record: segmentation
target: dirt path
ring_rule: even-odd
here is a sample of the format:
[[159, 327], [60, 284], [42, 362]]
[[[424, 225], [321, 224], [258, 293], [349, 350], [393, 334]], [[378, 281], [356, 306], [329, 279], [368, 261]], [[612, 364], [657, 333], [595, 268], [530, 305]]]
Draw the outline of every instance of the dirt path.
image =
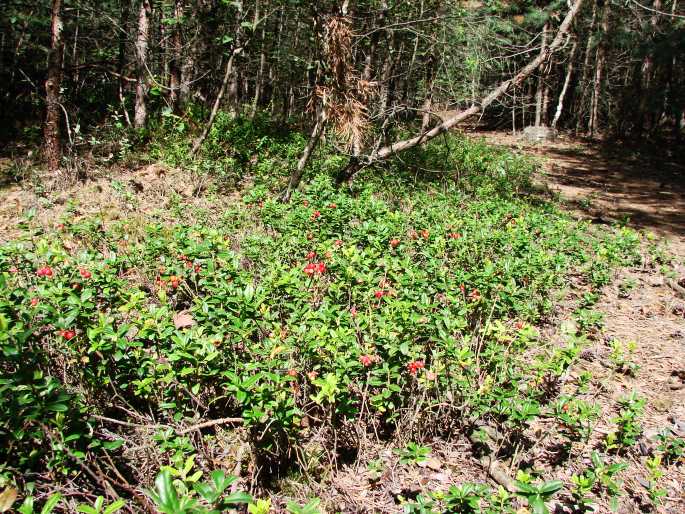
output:
[[629, 225], [651, 231], [670, 240], [675, 250], [681, 257], [685, 256], [685, 161], [673, 155], [665, 148], [663, 153], [653, 152], [648, 156], [641, 155], [639, 151], [620, 145], [594, 144], [562, 136], [553, 142], [534, 144], [523, 142], [520, 137], [501, 132], [483, 132], [483, 136], [491, 143], [508, 147], [519, 153], [533, 154], [542, 160], [544, 171], [541, 181], [568, 202], [569, 206], [584, 217], [609, 221], [628, 221]]
[[[628, 225], [651, 232], [668, 241], [668, 251], [674, 260], [664, 269], [657, 254], [646, 255], [644, 268], [622, 270], [612, 285], [605, 288], [599, 303], [593, 307], [604, 315], [603, 330], [570, 373], [575, 378], [588, 371], [593, 378], [588, 393], [602, 410], [592, 438], [598, 442], [615, 428], [619, 400], [634, 392], [646, 401], [643, 419], [644, 433], [636, 452], [628, 458], [629, 467], [622, 477], [629, 495], [621, 499], [619, 513], [636, 513], [646, 506], [649, 472], [646, 465], [649, 452], [657, 446], [656, 434], [669, 429], [681, 437], [685, 436], [685, 298], [668, 284], [669, 278], [681, 282], [685, 276], [685, 164], [669, 160], [665, 151], [662, 158], [645, 159], [625, 149], [592, 146], [584, 142], [562, 138], [552, 143], [528, 144], [509, 134], [484, 133], [489, 142], [508, 147], [517, 152], [531, 154], [543, 160], [544, 173], [538, 178], [550, 191], [558, 193], [576, 215], [599, 222], [626, 221]], [[658, 485], [667, 492], [659, 512], [672, 514], [685, 512], [685, 468], [671, 465]]]

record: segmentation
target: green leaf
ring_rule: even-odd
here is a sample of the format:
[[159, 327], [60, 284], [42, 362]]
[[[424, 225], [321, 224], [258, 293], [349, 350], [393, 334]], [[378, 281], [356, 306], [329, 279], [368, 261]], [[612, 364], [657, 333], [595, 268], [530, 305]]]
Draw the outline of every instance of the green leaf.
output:
[[107, 507], [103, 512], [103, 514], [112, 514], [116, 512], [125, 506], [126, 504], [125, 500], [121, 499], [119, 499], [114, 502]]
[[252, 496], [244, 492], [237, 492], [229, 495], [224, 498], [223, 503], [228, 505], [243, 504], [249, 503], [253, 500]]
[[167, 470], [163, 470], [156, 478], [155, 482], [159, 499], [160, 506], [169, 514], [175, 513], [179, 508], [179, 502], [177, 490], [173, 484], [171, 473]]
[[532, 508], [533, 514], [550, 514], [541, 496], [537, 495], [533, 495], [535, 496], [528, 497], [528, 502], [530, 507]]
[[50, 514], [58, 504], [62, 497], [62, 494], [56, 493], [49, 498], [41, 510], [41, 514]]

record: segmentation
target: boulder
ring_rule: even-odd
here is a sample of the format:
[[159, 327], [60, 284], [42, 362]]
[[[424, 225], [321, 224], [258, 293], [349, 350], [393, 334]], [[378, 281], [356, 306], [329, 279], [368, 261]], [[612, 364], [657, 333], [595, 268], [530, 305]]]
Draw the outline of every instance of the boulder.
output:
[[535, 143], [543, 142], [552, 141], [556, 138], [557, 134], [556, 130], [550, 127], [544, 126], [531, 126], [524, 128], [522, 138], [528, 142]]

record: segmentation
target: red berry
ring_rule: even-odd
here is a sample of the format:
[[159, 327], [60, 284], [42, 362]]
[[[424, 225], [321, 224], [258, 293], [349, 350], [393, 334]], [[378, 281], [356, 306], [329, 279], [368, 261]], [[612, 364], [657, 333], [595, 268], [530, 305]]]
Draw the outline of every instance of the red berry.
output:
[[375, 292], [375, 297], [378, 299], [382, 298], [385, 294], [385, 292], [380, 290]]
[[318, 372], [316, 371], [311, 371], [307, 373], [308, 378], [312, 381], [316, 379], [318, 376]]
[[416, 360], [418, 361], [414, 361], [407, 364], [407, 368], [410, 374], [415, 375], [418, 371], [420, 369], [424, 368], [424, 362], [421, 360]]
[[92, 276], [91, 272], [85, 269], [81, 268], [79, 271], [80, 275], [85, 279], [90, 279]]
[[357, 314], [357, 310], [355, 306], [352, 306], [350, 309], [350, 313], [353, 318], [355, 318]]
[[479, 289], [474, 289], [469, 295], [469, 296], [473, 301], [477, 301], [481, 299], [481, 296], [479, 291], [477, 290]]
[[370, 355], [362, 355], [359, 357], [359, 361], [364, 367], [368, 367], [370, 366], [374, 363], [375, 359]]
[[303, 206], [307, 207], [309, 204], [308, 200], [303, 200]]
[[30, 305], [33, 307], [37, 306], [39, 302], [39, 299], [34, 297], [30, 301]]
[[321, 274], [325, 273], [326, 269], [326, 267], [325, 263], [321, 262], [320, 262], [316, 264], [316, 271], [320, 274]]
[[521, 321], [517, 321], [514, 326], [516, 330], [522, 330], [525, 326], [524, 322]]
[[289, 377], [297, 377], [298, 373], [297, 370], [293, 369], [289, 369], [287, 373]]
[[430, 235], [430, 232], [427, 230], [425, 229], [421, 231], [421, 237], [425, 239], [428, 239]]
[[398, 239], [393, 239], [390, 241], [390, 245], [392, 248], [396, 248], [400, 244], [400, 240]]
[[336, 209], [337, 207], [338, 206], [334, 203], [331, 203], [327, 206], [332, 209]]
[[316, 252], [312, 251], [309, 251], [306, 256], [307, 260], [313, 260], [316, 256]]
[[59, 333], [64, 339], [68, 341], [74, 338], [76, 334], [73, 330], [61, 330]]
[[454, 232], [452, 233], [450, 233], [449, 236], [450, 239], [458, 239], [462, 237], [461, 234]]
[[314, 220], [318, 219], [321, 215], [321, 212], [317, 210], [312, 215], [311, 219]]

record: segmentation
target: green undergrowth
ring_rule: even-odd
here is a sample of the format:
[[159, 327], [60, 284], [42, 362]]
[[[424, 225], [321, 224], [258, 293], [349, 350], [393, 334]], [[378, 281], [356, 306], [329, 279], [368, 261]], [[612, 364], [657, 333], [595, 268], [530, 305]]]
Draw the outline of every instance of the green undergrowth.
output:
[[[146, 221], [122, 221], [105, 225], [95, 218], [66, 217], [47, 233], [27, 220], [23, 237], [0, 247], [0, 470], [0, 477], [24, 490], [30, 482], [90, 481], [82, 467], [107, 455], [131, 483], [153, 486], [126, 448], [127, 425], [108, 424], [95, 414], [135, 424], [153, 418], [160, 428], [151, 443], [160, 461], [179, 470], [198, 450], [198, 439], [177, 432], [200, 421], [231, 417], [242, 418], [251, 445], [269, 474], [292, 466], [294, 452], [315, 433], [332, 433], [351, 424], [389, 438], [411, 418], [411, 431], [439, 434], [485, 422], [514, 432], [554, 407], [554, 385], [582, 348], [582, 334], [570, 334], [563, 346], [544, 340], [536, 328], [553, 314], [555, 293], [565, 288], [572, 273], [594, 290], [606, 283], [614, 268], [638, 262], [639, 235], [628, 229], [598, 227], [572, 220], [552, 204], [515, 195], [524, 186], [528, 166], [505, 152], [463, 142], [451, 154], [415, 155], [403, 174], [368, 172], [350, 190], [333, 188], [323, 154], [317, 157], [319, 173], [285, 204], [277, 202], [278, 176], [270, 183], [264, 178], [218, 215], [210, 209], [196, 209], [189, 225], [181, 210], [175, 223], [157, 221], [153, 212]], [[454, 175], [439, 181], [427, 181], [425, 167], [439, 159], [474, 177], [466, 188]], [[355, 437], [343, 430], [329, 441], [340, 454], [354, 452]], [[270, 146], [264, 154], [290, 159], [285, 148]], [[231, 153], [212, 138], [208, 152]], [[206, 444], [212, 444], [214, 427], [204, 428]], [[212, 503], [197, 490], [193, 494], [202, 505]]]

